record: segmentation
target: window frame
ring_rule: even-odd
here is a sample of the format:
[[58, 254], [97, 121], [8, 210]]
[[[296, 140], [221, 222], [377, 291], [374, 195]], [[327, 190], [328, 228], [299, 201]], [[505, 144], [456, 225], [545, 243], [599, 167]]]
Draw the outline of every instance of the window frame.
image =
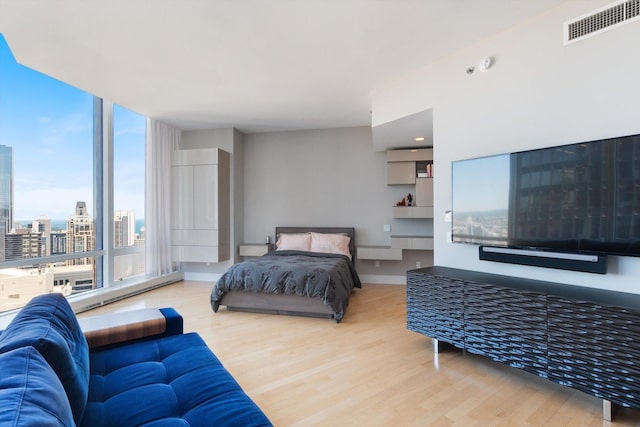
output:
[[[93, 113], [93, 139], [92, 143], [93, 157], [93, 201], [86, 200], [87, 205], [93, 207], [93, 221], [95, 244], [94, 250], [83, 252], [59, 253], [39, 257], [15, 259], [0, 261], [0, 269], [28, 267], [37, 267], [43, 264], [53, 264], [81, 258], [93, 258], [93, 276], [94, 288], [67, 296], [76, 311], [82, 311], [101, 305], [109, 301], [121, 298], [183, 279], [184, 275], [179, 269], [158, 277], [149, 277], [146, 273], [115, 280], [114, 275], [115, 257], [146, 252], [146, 245], [135, 245], [116, 248], [114, 240], [114, 140], [114, 103], [77, 88], [76, 89], [92, 97]], [[0, 312], [0, 331], [7, 320], [13, 317], [19, 308]], [[0, 33], [0, 41], [7, 42]], [[145, 146], [145, 167], [147, 163]], [[145, 198], [147, 189], [145, 181]], [[71, 86], [64, 82], [60, 83]]]

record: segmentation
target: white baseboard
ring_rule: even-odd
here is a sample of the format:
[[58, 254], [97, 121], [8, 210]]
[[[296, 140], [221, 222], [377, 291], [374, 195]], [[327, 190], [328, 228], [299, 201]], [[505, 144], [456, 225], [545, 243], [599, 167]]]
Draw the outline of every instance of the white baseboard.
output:
[[134, 284], [114, 284], [108, 287], [97, 289], [74, 295], [68, 297], [68, 301], [76, 313], [88, 310], [144, 292], [163, 286], [182, 280], [183, 276], [183, 272], [174, 272], [160, 277], [148, 279]]
[[213, 282], [212, 284], [218, 281], [222, 277], [222, 273], [212, 273], [192, 272], [184, 272], [184, 280]]
[[375, 284], [383, 284], [402, 285], [406, 285], [406, 276], [402, 275], [386, 275], [364, 274], [359, 275], [362, 283]]

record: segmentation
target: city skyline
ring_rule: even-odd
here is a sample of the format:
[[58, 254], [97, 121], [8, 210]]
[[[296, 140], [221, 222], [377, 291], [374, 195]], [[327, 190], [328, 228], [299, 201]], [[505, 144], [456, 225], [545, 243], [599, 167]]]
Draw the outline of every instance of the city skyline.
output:
[[[93, 96], [80, 90], [16, 63], [4, 39], [0, 33], [0, 144], [13, 148], [14, 196], [14, 208], [13, 217], [16, 222], [32, 221], [44, 215], [53, 220], [62, 220], [70, 216], [77, 201], [85, 200], [92, 211], [93, 200]], [[134, 210], [138, 219], [144, 219], [144, 147], [145, 117], [121, 107], [114, 105], [114, 210]]]

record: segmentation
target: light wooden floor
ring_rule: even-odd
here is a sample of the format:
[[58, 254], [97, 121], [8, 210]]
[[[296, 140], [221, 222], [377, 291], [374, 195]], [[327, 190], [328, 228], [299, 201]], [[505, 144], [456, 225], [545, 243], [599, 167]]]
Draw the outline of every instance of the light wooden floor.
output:
[[208, 301], [212, 284], [201, 282], [181, 282], [84, 313], [80, 317], [144, 307], [174, 307], [184, 316], [185, 331], [197, 331], [244, 389], [263, 410], [276, 426], [606, 426], [640, 425], [640, 411], [621, 409], [612, 423], [602, 421], [600, 400], [518, 370], [454, 349], [434, 356], [430, 339], [406, 329], [405, 287], [394, 285], [366, 285], [353, 294], [349, 308], [343, 322], [337, 325], [333, 320], [233, 312], [222, 309], [217, 313], [212, 312]]

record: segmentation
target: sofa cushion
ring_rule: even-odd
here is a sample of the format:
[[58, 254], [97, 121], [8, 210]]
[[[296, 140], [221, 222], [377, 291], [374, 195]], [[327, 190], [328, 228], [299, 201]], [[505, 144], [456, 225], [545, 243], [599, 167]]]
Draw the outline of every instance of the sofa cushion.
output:
[[57, 375], [67, 395], [75, 421], [77, 422], [81, 419], [86, 403], [88, 393], [89, 367], [88, 344], [78, 324], [77, 319], [65, 297], [61, 294], [53, 293], [39, 296], [32, 299], [16, 316], [0, 336], [0, 354], [17, 348], [33, 346], [41, 354]]
[[88, 403], [81, 426], [121, 425], [124, 419], [128, 425], [163, 426], [169, 425], [202, 426], [222, 425], [229, 426], [271, 426], [264, 414], [242, 390], [238, 384], [197, 334], [191, 333], [130, 344], [91, 353], [91, 372]]
[[72, 413], [60, 380], [39, 352], [32, 347], [23, 347], [0, 354], [1, 373], [0, 378], [0, 426], [75, 426]]

